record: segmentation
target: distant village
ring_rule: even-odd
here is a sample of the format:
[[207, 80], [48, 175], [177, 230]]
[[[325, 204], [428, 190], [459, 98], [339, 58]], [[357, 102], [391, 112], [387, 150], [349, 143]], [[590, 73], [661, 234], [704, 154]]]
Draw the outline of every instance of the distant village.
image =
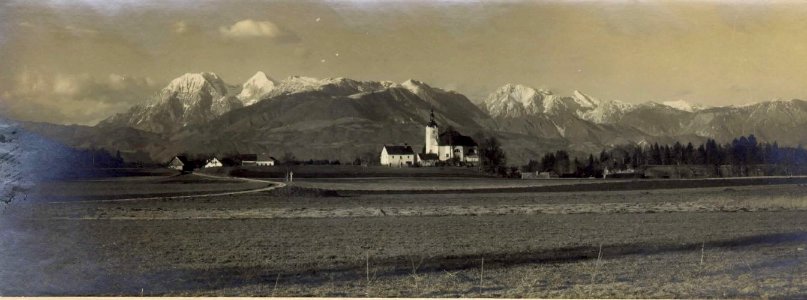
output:
[[[420, 152], [416, 152], [411, 145], [406, 143], [393, 145], [382, 145], [377, 163], [382, 166], [393, 167], [420, 167], [443, 166], [462, 166], [473, 167], [478, 165], [480, 161], [478, 143], [471, 137], [463, 135], [456, 130], [448, 129], [441, 133], [432, 110], [429, 121], [425, 126], [425, 145]], [[279, 160], [267, 154], [239, 154], [220, 159], [214, 156], [193, 159], [187, 155], [177, 155], [168, 162], [167, 167], [175, 170], [186, 171], [203, 168], [211, 168], [227, 166], [275, 166], [280, 164]], [[337, 162], [325, 161], [318, 164], [340, 164]], [[358, 164], [367, 164], [367, 162], [358, 162]]]
[[380, 159], [380, 164], [384, 166], [397, 167], [436, 166], [444, 165], [463, 166], [476, 166], [480, 161], [478, 150], [478, 145], [471, 137], [465, 136], [452, 129], [439, 133], [439, 127], [435, 119], [433, 110], [430, 114], [430, 120], [425, 127], [425, 145], [422, 150], [417, 154], [409, 144], [397, 145], [384, 145], [381, 150]]
[[[609, 150], [604, 150], [597, 156], [590, 154], [587, 159], [575, 157], [564, 150], [546, 153], [541, 159], [533, 159], [521, 167], [503, 165], [495, 168], [489, 168], [484, 171], [504, 177], [527, 179], [544, 179], [565, 177], [576, 178], [690, 178], [789, 175], [807, 173], [807, 150], [801, 147], [779, 147], [777, 143], [759, 143], [754, 136], [741, 137], [722, 145], [711, 139], [700, 145], [676, 143], [672, 146], [655, 144], [644, 147], [639, 145], [621, 145]], [[424, 146], [418, 151], [407, 143], [380, 145], [380, 152], [375, 161], [359, 159], [349, 164], [366, 166], [370, 164], [396, 168], [419, 167], [477, 167], [481, 164], [479, 144], [472, 138], [450, 128], [441, 132], [432, 110], [428, 123], [424, 126]], [[279, 160], [267, 154], [237, 154], [220, 159], [214, 156], [192, 159], [183, 155], [177, 155], [166, 165], [172, 169], [187, 171], [202, 168], [211, 168], [227, 166], [275, 166], [280, 164]], [[339, 161], [323, 160], [300, 162], [284, 157], [283, 164], [338, 165]], [[106, 160], [115, 162], [120, 160], [119, 154]]]
[[192, 159], [186, 155], [178, 155], [172, 158], [167, 165], [168, 168], [183, 171], [190, 171], [201, 168], [211, 168], [227, 166], [274, 166], [278, 164], [278, 160], [275, 158], [266, 154], [241, 154], [239, 155], [229, 156], [220, 160], [215, 156], [199, 159]]

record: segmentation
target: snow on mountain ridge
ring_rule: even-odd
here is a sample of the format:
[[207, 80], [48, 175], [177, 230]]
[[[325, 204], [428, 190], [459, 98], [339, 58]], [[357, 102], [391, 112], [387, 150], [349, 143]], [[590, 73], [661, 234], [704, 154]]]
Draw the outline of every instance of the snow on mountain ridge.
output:
[[578, 90], [574, 90], [572, 98], [582, 107], [589, 108], [593, 108], [597, 107], [600, 103], [601, 101], [598, 99], [592, 97], [583, 93]]
[[[148, 106], [155, 107], [162, 105], [167, 105], [174, 101], [181, 103], [183, 110], [182, 114], [187, 114], [189, 110], [196, 109], [200, 106], [204, 106], [209, 105], [210, 112], [214, 115], [220, 115], [232, 109], [234, 105], [232, 96], [230, 95], [232, 87], [228, 88], [227, 84], [216, 74], [211, 72], [202, 72], [200, 73], [187, 73], [171, 81]], [[174, 114], [180, 114], [176, 110]], [[208, 98], [210, 103], [205, 102]]]
[[241, 92], [236, 97], [246, 106], [252, 105], [261, 99], [261, 97], [270, 93], [275, 89], [276, 83], [263, 72], [259, 71], [245, 82], [242, 86]]
[[235, 97], [234, 93], [239, 91], [237, 86], [228, 86], [216, 73], [203, 72], [201, 73], [187, 73], [170, 81], [168, 85], [152, 96], [150, 101], [143, 105], [137, 105], [131, 108], [127, 112], [115, 115], [101, 122], [101, 124], [116, 124], [129, 126], [134, 128], [157, 133], [173, 132], [190, 124], [205, 123], [233, 109], [244, 106], [240, 100]]
[[[167, 99], [173, 97], [185, 100], [194, 100], [192, 96], [203, 91], [207, 92], [214, 97], [221, 97], [227, 95], [227, 86], [219, 76], [214, 73], [206, 72], [201, 73], [187, 73], [179, 77], [172, 80], [166, 87], [161, 90], [160, 95], [156, 100], [157, 103], [167, 101]], [[187, 101], [183, 101], [183, 105], [192, 105]]]
[[705, 107], [700, 105], [695, 105], [688, 102], [684, 100], [677, 100], [675, 101], [667, 101], [660, 103], [662, 104], [669, 107], [683, 111], [690, 112], [695, 112], [703, 109], [707, 107]]
[[600, 124], [614, 122], [620, 118], [627, 112], [633, 109], [635, 105], [614, 100], [603, 101], [585, 94], [581, 91], [575, 90], [570, 98], [552, 94], [551, 91], [543, 89], [539, 90], [519, 84], [506, 84], [489, 95], [484, 102], [486, 108], [491, 116], [512, 118], [530, 115], [548, 115], [558, 117], [570, 114], [578, 118]]
[[578, 110], [578, 115], [583, 119], [599, 124], [614, 123], [618, 121], [627, 113], [633, 110], [636, 106], [632, 104], [623, 102], [616, 100], [608, 100], [602, 101], [598, 100], [598, 105], [589, 110], [583, 111]]
[[546, 109], [544, 106], [544, 97], [552, 94], [546, 94], [546, 91], [539, 91], [533, 88], [524, 85], [516, 84], [506, 84], [488, 96], [484, 101], [485, 107], [491, 116], [498, 117], [518, 117], [526, 115], [532, 115], [538, 113], [543, 113]]

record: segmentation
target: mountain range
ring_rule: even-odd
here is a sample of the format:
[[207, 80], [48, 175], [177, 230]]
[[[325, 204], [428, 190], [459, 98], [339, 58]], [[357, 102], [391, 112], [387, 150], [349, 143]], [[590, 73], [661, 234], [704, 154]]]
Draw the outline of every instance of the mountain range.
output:
[[565, 149], [582, 154], [596, 152], [616, 145], [685, 142], [701, 142], [710, 137], [724, 143], [742, 135], [754, 134], [760, 141], [776, 141], [784, 145], [799, 145], [807, 140], [807, 102], [800, 100], [778, 100], [739, 106], [711, 107], [693, 105], [684, 101], [633, 103], [599, 99], [576, 90], [570, 96], [556, 95], [551, 91], [518, 84], [506, 84], [475, 104], [462, 94], [434, 87], [414, 79], [399, 83], [387, 81], [359, 81], [346, 78], [321, 79], [297, 76], [276, 80], [259, 71], [242, 85], [229, 85], [215, 73], [189, 73], [176, 78], [142, 104], [102, 121], [95, 126], [69, 126], [40, 123], [26, 123], [29, 129], [74, 147], [95, 147], [118, 150], [130, 159], [163, 161], [180, 152], [225, 154], [267, 152], [279, 157], [288, 152], [299, 158], [352, 160], [357, 157], [374, 157], [382, 145], [406, 143], [417, 146], [423, 145], [423, 128], [432, 109], [441, 128], [451, 127], [479, 139], [489, 135], [499, 137], [512, 163], [520, 163], [549, 151]]

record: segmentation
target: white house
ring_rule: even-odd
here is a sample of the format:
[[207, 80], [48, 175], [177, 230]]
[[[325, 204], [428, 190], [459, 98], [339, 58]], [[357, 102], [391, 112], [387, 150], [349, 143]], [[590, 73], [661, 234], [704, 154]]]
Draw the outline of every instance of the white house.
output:
[[414, 166], [416, 162], [416, 156], [411, 146], [405, 145], [384, 145], [381, 151], [380, 160], [380, 164], [386, 166], [400, 167], [409, 166]]
[[218, 167], [222, 167], [223, 165], [217, 158], [213, 157], [213, 158], [207, 160], [204, 166], [204, 168], [211, 168]]
[[168, 164], [167, 166], [168, 168], [182, 171], [187, 161], [187, 158], [183, 156], [175, 156]]
[[241, 161], [243, 166], [275, 166], [277, 162], [275, 158], [266, 154], [245, 154], [241, 156]]

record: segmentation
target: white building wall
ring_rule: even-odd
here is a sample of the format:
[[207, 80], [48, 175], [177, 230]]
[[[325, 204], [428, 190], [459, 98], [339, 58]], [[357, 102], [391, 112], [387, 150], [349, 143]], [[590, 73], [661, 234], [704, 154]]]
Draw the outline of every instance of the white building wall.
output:
[[380, 157], [380, 164], [383, 166], [387, 166], [390, 164], [389, 159], [389, 154], [388, 156], [385, 146], [382, 150]]
[[456, 156], [460, 161], [467, 162], [478, 162], [478, 157], [466, 157], [465, 153], [473, 149], [474, 153], [478, 153], [477, 147], [453, 146], [444, 146], [442, 145], [438, 147], [438, 155], [440, 161], [444, 161], [449, 160]]
[[384, 147], [381, 154], [380, 161], [381, 165], [387, 166], [398, 167], [412, 166], [415, 165], [416, 159], [414, 154], [406, 155], [389, 155]]
[[415, 163], [415, 155], [391, 155], [390, 158], [390, 166], [399, 167], [413, 166]]
[[259, 166], [273, 166], [275, 165], [275, 161], [271, 160], [267, 161], [256, 161], [256, 165]]
[[462, 161], [464, 158], [464, 154], [465, 150], [463, 146], [439, 146], [439, 160], [444, 161], [449, 160], [456, 156]]
[[451, 159], [452, 154], [451, 151], [451, 146], [439, 146], [438, 148], [438, 152], [439, 160], [441, 161], [445, 161]]
[[438, 137], [438, 126], [431, 127], [433, 126], [425, 126], [425, 148], [426, 152], [424, 153], [429, 153], [436, 154], [439, 152]]

